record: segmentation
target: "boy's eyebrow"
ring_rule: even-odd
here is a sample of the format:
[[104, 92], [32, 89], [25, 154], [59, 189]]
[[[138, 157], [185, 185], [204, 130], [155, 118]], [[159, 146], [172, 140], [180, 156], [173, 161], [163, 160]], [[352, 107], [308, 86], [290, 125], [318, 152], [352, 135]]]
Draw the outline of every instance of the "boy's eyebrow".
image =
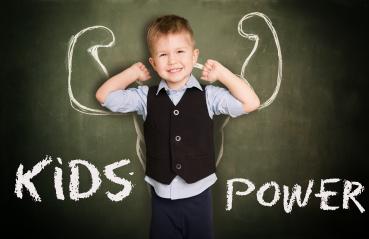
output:
[[[181, 46], [183, 47], [179, 47], [175, 48], [175, 50], [184, 49], [188, 48], [188, 46]], [[168, 52], [165, 50], [158, 50], [156, 53], [158, 54], [164, 52]]]

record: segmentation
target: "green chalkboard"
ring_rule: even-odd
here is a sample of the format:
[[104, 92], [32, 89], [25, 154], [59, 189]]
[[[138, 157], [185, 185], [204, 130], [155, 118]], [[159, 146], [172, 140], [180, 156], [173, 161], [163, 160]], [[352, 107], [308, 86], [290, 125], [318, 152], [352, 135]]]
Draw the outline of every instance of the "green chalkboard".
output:
[[[344, 238], [368, 238], [369, 234], [363, 222], [367, 221], [368, 199], [367, 189], [349, 199], [347, 208], [344, 202], [344, 185], [352, 187], [347, 192], [361, 186], [368, 187], [368, 113], [369, 38], [367, 21], [368, 2], [359, 0], [301, 1], [257, 1], [215, 0], [189, 1], [141, 0], [67, 1], [14, 1], [6, 6], [6, 14], [1, 17], [3, 22], [2, 93], [2, 161], [2, 197], [5, 201], [5, 227], [13, 238], [26, 236], [52, 238], [148, 238], [151, 212], [149, 188], [144, 180], [145, 175], [137, 145], [143, 149], [143, 143], [136, 140], [143, 120], [133, 114], [119, 115], [103, 115], [104, 108], [95, 100], [95, 91], [108, 77], [118, 73], [139, 60], [149, 66], [147, 48], [145, 42], [145, 28], [152, 19], [163, 14], [177, 14], [188, 19], [195, 33], [196, 45], [200, 50], [199, 64], [210, 58], [218, 60], [236, 74], [240, 74], [243, 65], [256, 42], [239, 34], [238, 25], [243, 17], [251, 13], [259, 13], [241, 22], [244, 33], [258, 35], [258, 45], [245, 69], [244, 75], [264, 104], [276, 92], [274, 101], [267, 107], [237, 118], [217, 117], [215, 121], [216, 154], [222, 156], [217, 167], [218, 181], [212, 186], [215, 232], [216, 238]], [[93, 196], [75, 201], [70, 198], [69, 191], [71, 168], [69, 164], [75, 160], [83, 160], [93, 165], [100, 173], [101, 185]], [[32, 180], [42, 201], [36, 202], [25, 187], [21, 199], [16, 192], [17, 171], [22, 164], [25, 173], [48, 156], [53, 160]], [[105, 178], [104, 167], [127, 158], [131, 162], [114, 172], [134, 184], [131, 193], [121, 201], [113, 202], [105, 192], [118, 193], [123, 187]], [[283, 184], [290, 189], [296, 184], [300, 185], [304, 196], [310, 180], [313, 180], [312, 192], [306, 205], [302, 208], [295, 204], [290, 212], [286, 212], [283, 202], [285, 194]], [[232, 209], [227, 210], [227, 191], [232, 179], [248, 179], [256, 188], [247, 196], [234, 195], [236, 190], [243, 192], [248, 188], [244, 182], [234, 182]], [[79, 191], [88, 191], [91, 184], [91, 176], [86, 168], [80, 166]], [[325, 180], [325, 191], [337, 192], [329, 197], [328, 203], [334, 210], [321, 210], [321, 180]], [[61, 169], [64, 201], [57, 197], [54, 181], [55, 171]], [[262, 205], [257, 195], [267, 183], [271, 183], [263, 195], [264, 203], [276, 199], [275, 188], [279, 188], [280, 198], [273, 206]], [[100, 45], [96, 52], [100, 63], [93, 56], [91, 47]], [[194, 75], [199, 76], [202, 72], [195, 68]], [[157, 84], [159, 79], [154, 79], [148, 84]]]

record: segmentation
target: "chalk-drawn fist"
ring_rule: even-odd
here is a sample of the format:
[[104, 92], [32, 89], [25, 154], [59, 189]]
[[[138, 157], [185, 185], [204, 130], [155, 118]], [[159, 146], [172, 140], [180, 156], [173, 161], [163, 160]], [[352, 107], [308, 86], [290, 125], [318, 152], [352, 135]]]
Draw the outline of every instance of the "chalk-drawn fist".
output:
[[201, 79], [207, 81], [213, 82], [219, 79], [219, 78], [224, 70], [224, 67], [218, 62], [214, 60], [208, 59], [205, 63], [202, 72]]
[[137, 80], [142, 81], [146, 81], [152, 78], [148, 70], [145, 65], [141, 62], [137, 62], [131, 66], [132, 72], [133, 70], [137, 77]]

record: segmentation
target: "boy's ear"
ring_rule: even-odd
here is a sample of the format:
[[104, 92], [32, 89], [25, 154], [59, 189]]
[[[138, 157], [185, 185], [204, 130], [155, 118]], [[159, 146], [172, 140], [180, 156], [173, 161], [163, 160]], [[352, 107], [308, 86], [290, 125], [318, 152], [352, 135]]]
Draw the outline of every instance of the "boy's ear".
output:
[[156, 67], [154, 59], [151, 57], [149, 57], [149, 62], [152, 66], [154, 69], [155, 71], [155, 67]]
[[193, 64], [197, 63], [197, 61], [199, 54], [199, 49], [194, 49], [193, 52]]

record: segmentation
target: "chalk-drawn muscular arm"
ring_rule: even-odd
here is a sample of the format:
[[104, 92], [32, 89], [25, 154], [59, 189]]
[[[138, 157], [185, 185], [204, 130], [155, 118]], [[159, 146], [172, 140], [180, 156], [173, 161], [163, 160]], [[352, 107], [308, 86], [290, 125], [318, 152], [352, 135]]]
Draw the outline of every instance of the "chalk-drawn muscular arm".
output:
[[228, 69], [219, 62], [214, 60], [208, 59], [204, 65], [202, 73], [201, 79], [212, 82], [218, 80], [229, 90], [231, 94], [241, 102], [243, 107], [244, 111], [249, 113], [255, 110], [260, 106], [260, 102], [259, 98], [250, 86], [250, 85], [238, 77], [234, 74]]
[[143, 63], [139, 62], [137, 62], [131, 66], [120, 73], [108, 79], [105, 83], [100, 86], [96, 93], [96, 99], [102, 104], [104, 103], [106, 98], [109, 93], [118, 90], [122, 89], [126, 89], [127, 87], [128, 86], [137, 80], [142, 81], [146, 81], [150, 79], [151, 77], [149, 72]]
[[[102, 116], [107, 115], [121, 115], [123, 114], [100, 109], [96, 109], [88, 107], [80, 103], [74, 96], [72, 88], [72, 60], [75, 46], [79, 38], [87, 32], [98, 30], [106, 30], [111, 36], [111, 41], [106, 44], [98, 44], [89, 48], [88, 51], [98, 64], [107, 77], [109, 77], [108, 71], [99, 59], [98, 50], [101, 48], [108, 48], [113, 46], [115, 42], [115, 37], [112, 31], [108, 28], [104, 26], [98, 26], [98, 25], [83, 29], [75, 35], [72, 35], [68, 45], [67, 56], [68, 82], [68, 92], [70, 103], [72, 108], [81, 113], [88, 115], [98, 115]], [[259, 105], [258, 110], [268, 107], [275, 99], [278, 93], [281, 84], [282, 76], [282, 55], [277, 34], [269, 18], [261, 12], [255, 12], [244, 15], [239, 22], [238, 27], [238, 33], [244, 38], [254, 42], [254, 46], [251, 53], [246, 57], [242, 66], [239, 78], [243, 80], [247, 85], [248, 83], [245, 77], [245, 71], [247, 66], [257, 49], [259, 40], [258, 34], [246, 33], [243, 29], [243, 24], [246, 20], [256, 16], [262, 18], [267, 24], [273, 35], [278, 55], [278, 68], [276, 84], [273, 94], [264, 102]], [[134, 125], [137, 133], [136, 148], [137, 154], [144, 171], [145, 169], [145, 164], [143, 158], [144, 154], [141, 147], [141, 143], [143, 142], [143, 135], [137, 120], [137, 116], [133, 113]], [[219, 132], [221, 132], [221, 144], [216, 163], [218, 165], [223, 154], [223, 130], [229, 121], [230, 117], [227, 117], [225, 121], [221, 125]], [[101, 104], [104, 101], [107, 95], [110, 90], [109, 90], [100, 96], [96, 95]], [[199, 63], [195, 63], [195, 68], [203, 69], [203, 65]]]

